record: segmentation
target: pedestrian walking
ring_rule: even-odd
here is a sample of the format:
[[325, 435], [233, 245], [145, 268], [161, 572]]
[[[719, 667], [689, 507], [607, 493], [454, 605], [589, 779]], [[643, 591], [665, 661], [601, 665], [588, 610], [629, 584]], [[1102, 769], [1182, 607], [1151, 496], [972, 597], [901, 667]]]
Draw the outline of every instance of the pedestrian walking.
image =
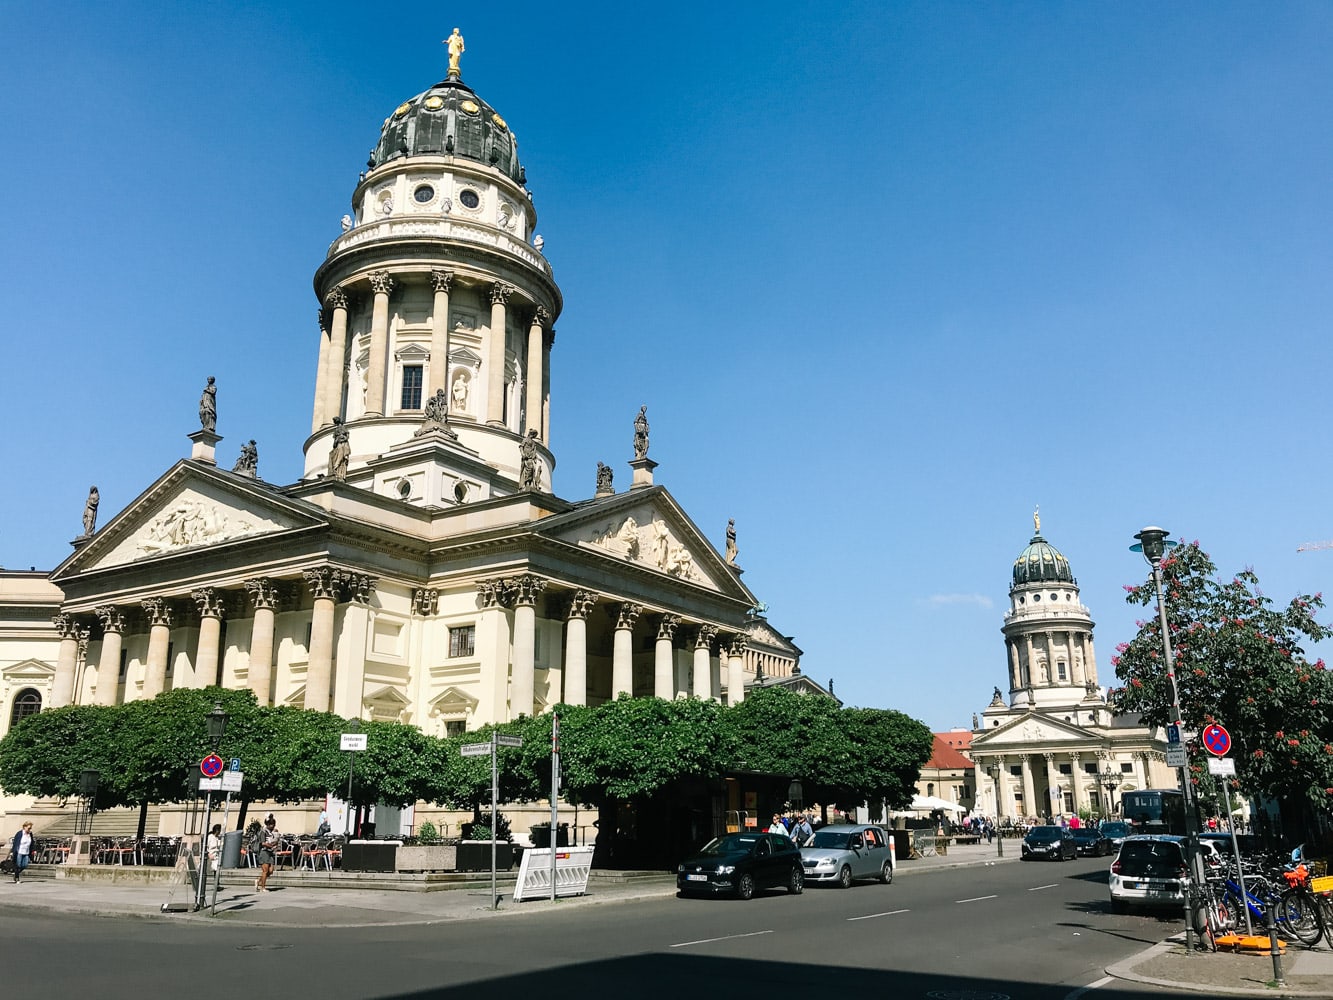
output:
[[35, 841], [32, 833], [33, 825], [32, 821], [26, 821], [11, 842], [11, 854], [14, 864], [14, 884], [19, 884], [23, 873], [30, 863]]
[[257, 838], [259, 846], [258, 859], [261, 873], [254, 887], [261, 892], [268, 891], [267, 884], [268, 879], [272, 873], [281, 841], [281, 835], [277, 828], [276, 819], [271, 812], [266, 818], [264, 826], [260, 831]]

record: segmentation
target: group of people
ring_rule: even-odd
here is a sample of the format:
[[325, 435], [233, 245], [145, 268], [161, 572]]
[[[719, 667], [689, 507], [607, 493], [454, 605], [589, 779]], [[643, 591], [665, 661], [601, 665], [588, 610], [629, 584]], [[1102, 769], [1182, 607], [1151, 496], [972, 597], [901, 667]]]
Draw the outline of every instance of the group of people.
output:
[[812, 838], [819, 821], [813, 812], [790, 811], [785, 813], [774, 813], [772, 822], [765, 832], [784, 835], [790, 838], [799, 846], [803, 846]]

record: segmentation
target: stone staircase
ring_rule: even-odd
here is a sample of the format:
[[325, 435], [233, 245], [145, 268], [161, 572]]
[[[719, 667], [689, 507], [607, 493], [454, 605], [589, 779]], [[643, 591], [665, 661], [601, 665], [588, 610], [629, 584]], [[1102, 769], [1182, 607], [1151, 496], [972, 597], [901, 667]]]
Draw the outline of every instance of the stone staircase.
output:
[[[134, 837], [138, 830], [140, 809], [136, 806], [111, 808], [97, 812], [92, 818], [91, 833], [92, 837]], [[35, 823], [35, 833], [40, 839], [74, 837], [77, 811], [74, 804], [70, 803], [48, 823], [39, 826]], [[156, 836], [159, 826], [159, 808], [153, 804], [148, 807], [145, 831], [146, 836]]]

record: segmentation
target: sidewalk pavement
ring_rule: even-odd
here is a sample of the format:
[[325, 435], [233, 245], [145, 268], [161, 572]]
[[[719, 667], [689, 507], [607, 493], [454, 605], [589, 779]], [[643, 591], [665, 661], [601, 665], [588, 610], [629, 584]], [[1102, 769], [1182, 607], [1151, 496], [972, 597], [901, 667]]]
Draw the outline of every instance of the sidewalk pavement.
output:
[[[191, 903], [189, 886], [138, 885], [58, 879], [38, 867], [18, 886], [0, 880], [0, 903], [8, 911], [21, 909], [109, 917], [130, 917], [200, 923], [213, 919], [239, 925], [308, 928], [387, 926], [495, 918], [546, 912], [551, 905], [548, 899], [513, 902], [513, 875], [499, 883], [499, 907], [493, 910], [489, 884], [476, 884], [432, 891], [305, 887], [290, 872], [276, 873], [271, 879], [271, 892], [257, 893], [247, 880], [222, 886], [213, 918], [207, 909], [194, 913], [162, 913], [163, 903]], [[1182, 933], [1106, 969], [1108, 975], [1123, 980], [1220, 995], [1333, 998], [1333, 952], [1326, 943], [1313, 952], [1292, 945], [1283, 960], [1286, 988], [1269, 987], [1274, 972], [1269, 956], [1184, 953]], [[556, 904], [563, 908], [669, 897], [675, 894], [675, 875], [660, 873], [626, 875], [618, 872], [593, 873], [585, 896], [560, 898]], [[1007, 841], [1004, 857], [997, 857], [994, 845], [953, 846], [946, 855], [899, 862], [894, 879], [911, 878], [945, 869], [1019, 862], [1019, 843]]]

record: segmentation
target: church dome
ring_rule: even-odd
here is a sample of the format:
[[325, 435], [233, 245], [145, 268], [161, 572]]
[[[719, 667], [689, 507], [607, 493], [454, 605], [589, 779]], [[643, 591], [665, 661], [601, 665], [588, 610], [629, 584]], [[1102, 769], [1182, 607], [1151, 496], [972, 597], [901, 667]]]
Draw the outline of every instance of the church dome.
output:
[[504, 119], [489, 105], [458, 79], [448, 78], [398, 106], [383, 124], [379, 141], [371, 153], [367, 166], [372, 170], [396, 159], [420, 155], [446, 155], [466, 158], [498, 169], [520, 185], [526, 184], [525, 171], [517, 158], [517, 144]]
[[1033, 536], [1028, 545], [1019, 555], [1013, 564], [1013, 582], [1014, 586], [1026, 584], [1058, 582], [1074, 583], [1075, 581], [1067, 559], [1038, 532]]

